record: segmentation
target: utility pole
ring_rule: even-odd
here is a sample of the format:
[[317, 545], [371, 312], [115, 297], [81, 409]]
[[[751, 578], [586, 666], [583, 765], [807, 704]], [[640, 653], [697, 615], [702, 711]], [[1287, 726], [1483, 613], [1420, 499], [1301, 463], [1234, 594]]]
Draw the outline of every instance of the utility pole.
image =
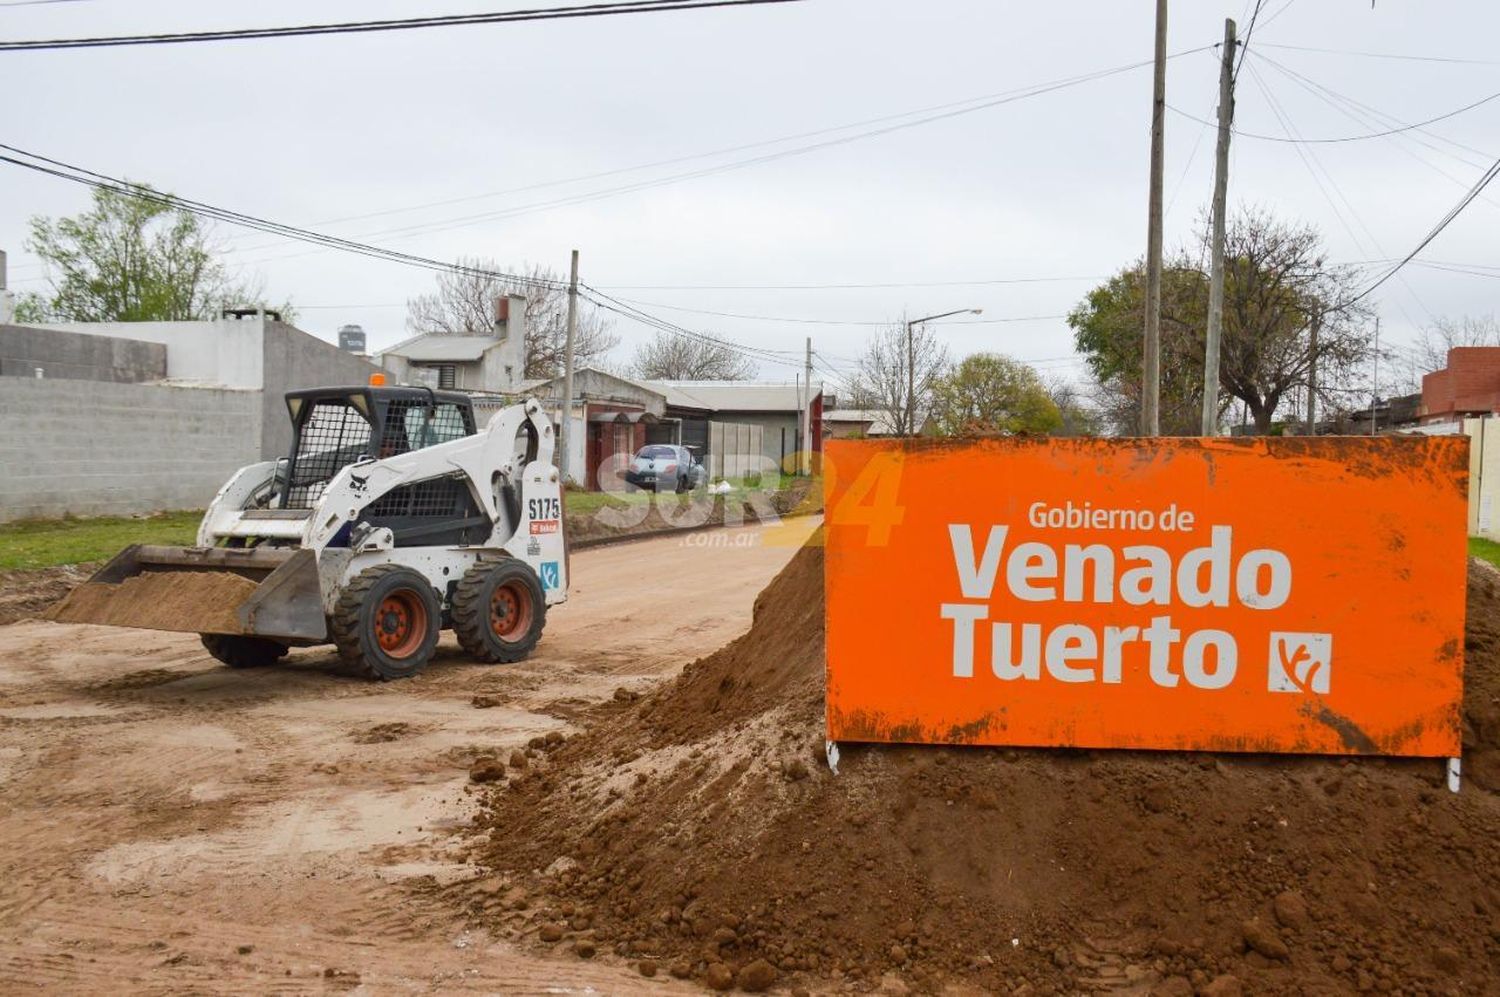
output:
[[1160, 364], [1160, 320], [1162, 253], [1162, 217], [1167, 17], [1167, 0], [1156, 0], [1155, 52], [1148, 208], [1148, 229], [1142, 407], [1142, 435], [1159, 436]]
[[914, 357], [913, 322], [908, 322], [906, 328], [907, 350], [907, 376], [906, 435], [915, 436], [914, 424], [915, 410], [914, 381]]
[[1316, 425], [1318, 340], [1322, 316], [1321, 308], [1313, 314], [1310, 327], [1309, 376], [1307, 418], [1307, 434], [1314, 437], [1317, 433]]
[[574, 365], [574, 349], [576, 324], [579, 254], [576, 249], [571, 252], [570, 280], [569, 284], [565, 346], [565, 363], [562, 412], [559, 428], [559, 447], [562, 481], [565, 486], [568, 479], [570, 455]]
[[812, 354], [811, 337], [806, 338], [805, 367], [804, 372], [807, 388], [803, 401], [802, 423], [803, 427], [803, 441], [802, 454], [799, 458], [799, 474], [812, 474], [812, 421], [811, 417], [812, 405], [811, 379], [812, 375]]
[[1371, 414], [1371, 433], [1372, 437], [1376, 435], [1377, 431], [1378, 383], [1380, 318], [1377, 314], [1375, 321]]
[[1233, 88], [1234, 60], [1236, 44], [1236, 25], [1233, 19], [1226, 19], [1220, 78], [1217, 145], [1212, 205], [1211, 271], [1206, 332], [1201, 433], [1204, 437], [1216, 435], [1218, 420], [1217, 404], [1219, 391], [1220, 357], [1223, 318], [1225, 226], [1227, 179], [1234, 101]]

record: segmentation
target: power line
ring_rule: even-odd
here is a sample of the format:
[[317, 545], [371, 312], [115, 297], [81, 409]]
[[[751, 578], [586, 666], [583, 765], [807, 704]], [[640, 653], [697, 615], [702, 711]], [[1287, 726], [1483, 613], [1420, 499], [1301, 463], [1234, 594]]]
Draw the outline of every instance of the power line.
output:
[[619, 15], [709, 8], [732, 7], [794, 2], [800, 0], [621, 0], [617, 2], [596, 3], [569, 7], [538, 8], [464, 15], [443, 15], [430, 17], [207, 31], [76, 38], [29, 40], [0, 43], [0, 51], [36, 51], [267, 39], [355, 33], [365, 33]]
[[1231, 76], [1232, 81], [1237, 80], [1238, 76], [1246, 55], [1262, 8], [1263, 0], [1255, 0], [1255, 4], [1246, 33], [1240, 45], [1240, 52]]
[[1500, 171], [1500, 159], [1497, 159], [1482, 175], [1454, 207], [1450, 209], [1418, 244], [1412, 251], [1352, 299], [1349, 304], [1355, 303], [1368, 295], [1396, 274], [1428, 245], [1484, 190]]
[[1382, 59], [1468, 65], [1494, 66], [1500, 65], [1500, 61], [1404, 54], [1325, 48], [1288, 44], [1262, 43], [1262, 47], [1317, 53]]
[[[890, 320], [830, 320], [724, 312], [630, 299], [615, 299], [649, 307], [732, 319], [799, 324], [859, 326], [881, 326], [898, 325], [901, 323]], [[975, 324], [996, 324], [1064, 318], [1063, 314], [951, 321], [930, 323], [936, 325]]]
[[[974, 102], [968, 101], [955, 105], [938, 105], [950, 109], [864, 131], [694, 170], [515, 207], [366, 233], [365, 238], [386, 236], [413, 237], [556, 208], [572, 206], [697, 178], [706, 177], [809, 153], [968, 114], [1121, 74], [1150, 65], [1152, 61], [1146, 60], [1020, 88]], [[1207, 50], [1212, 46], [1201, 46], [1168, 56], [1174, 58]], [[908, 112], [875, 121], [904, 118], [919, 112]], [[823, 131], [847, 130], [843, 127]]]
[[[1328, 189], [1332, 190], [1381, 255], [1385, 254], [1384, 248], [1328, 170], [1318, 159], [1314, 149], [1295, 144], [1294, 148], [1342, 225], [1360, 251], [1366, 252], [1363, 243], [1343, 216]], [[1251, 77], [1266, 99], [1269, 106], [1288, 136], [1301, 138], [1298, 132], [1266, 83], [1252, 64]], [[1403, 278], [1401, 284], [1419, 307], [1435, 320], [1432, 311]], [[1319, 170], [1328, 181], [1327, 189], [1319, 177]], [[1405, 310], [1397, 302], [1397, 307], [1405, 314]], [[1405, 315], [1411, 324], [1418, 324]]]
[[653, 284], [643, 285], [599, 285], [603, 289], [619, 291], [779, 291], [923, 288], [981, 286], [1059, 282], [1077, 282], [1103, 280], [1105, 276], [1089, 275], [1085, 276], [1065, 276], [1010, 278], [952, 281], [913, 282], [828, 283], [715, 285], [709, 284], [674, 285]]
[[525, 286], [564, 288], [565, 282], [507, 273], [455, 263], [450, 263], [302, 229], [159, 191], [1, 143], [0, 149], [26, 158], [0, 155], [1, 162], [91, 187], [185, 211], [195, 215], [329, 248], [432, 270], [457, 272], [503, 279]]
[[[1500, 92], [1496, 92], [1461, 107], [1425, 120], [1384, 130], [1354, 135], [1325, 138], [1310, 138], [1279, 136], [1249, 132], [1237, 128], [1233, 129], [1235, 136], [1267, 141], [1300, 144], [1329, 144], [1351, 142], [1391, 136], [1414, 130], [1418, 130], [1435, 123], [1452, 118], [1500, 98]], [[1169, 104], [1169, 108], [1182, 117], [1206, 125], [1213, 125], [1213, 122], [1200, 118]]]

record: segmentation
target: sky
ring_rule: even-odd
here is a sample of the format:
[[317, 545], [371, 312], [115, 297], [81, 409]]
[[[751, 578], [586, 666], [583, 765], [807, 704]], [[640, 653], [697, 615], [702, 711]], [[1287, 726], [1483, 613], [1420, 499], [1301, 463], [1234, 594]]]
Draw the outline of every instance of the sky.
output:
[[[1063, 378], [1083, 375], [1064, 316], [1093, 285], [1145, 253], [1154, 3], [1147, 0], [1034, 4], [949, 0], [807, 0], [797, 3], [373, 34], [128, 48], [0, 53], [0, 142], [225, 208], [433, 258], [486, 257], [511, 270], [538, 263], [566, 275], [570, 250], [579, 250], [583, 281], [678, 325], [787, 357], [760, 363], [764, 379], [795, 377], [810, 336], [821, 376], [847, 371], [880, 324], [959, 309], [984, 310], [932, 326], [954, 355], [1001, 351]], [[1500, 29], [1500, 5], [1472, 2], [1416, 5], [1360, 0], [1264, 0], [1239, 82], [1229, 199], [1318, 227], [1333, 261], [1364, 264], [1371, 276], [1409, 252], [1499, 155], [1500, 98], [1424, 128], [1363, 140], [1292, 143], [1271, 138], [1344, 139], [1432, 119], [1500, 91], [1500, 63], [1488, 43]], [[375, 351], [405, 337], [405, 300], [433, 288], [433, 273], [220, 226], [219, 236], [238, 275], [263, 278], [269, 298], [294, 302], [300, 327], [330, 341], [346, 322], [363, 326]], [[0, 40], [233, 28], [515, 9], [501, 0], [263, 0], [255, 5], [157, 0], [0, 1]], [[1214, 143], [1212, 120], [1225, 17], [1247, 29], [1255, 0], [1174, 2], [1170, 18], [1165, 173], [1167, 250], [1192, 240], [1211, 193]], [[1500, 184], [1494, 185], [1374, 297], [1384, 342], [1401, 349], [1437, 318], [1493, 313]], [[28, 217], [84, 211], [88, 189], [0, 163], [0, 248], [9, 251], [12, 290], [45, 290], [41, 265], [24, 247]], [[617, 317], [621, 363], [650, 329]], [[1120, 70], [1036, 94], [1040, 86]]]

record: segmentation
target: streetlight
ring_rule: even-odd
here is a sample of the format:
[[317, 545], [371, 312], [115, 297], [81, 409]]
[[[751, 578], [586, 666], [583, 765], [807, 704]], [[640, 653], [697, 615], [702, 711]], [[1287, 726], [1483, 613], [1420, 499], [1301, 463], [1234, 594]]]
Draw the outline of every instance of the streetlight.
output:
[[955, 310], [919, 318], [906, 322], [906, 332], [908, 359], [907, 427], [909, 435], [915, 436], [914, 355], [914, 343], [913, 330], [915, 325], [960, 314], [982, 314], [983, 308], [972, 308]]

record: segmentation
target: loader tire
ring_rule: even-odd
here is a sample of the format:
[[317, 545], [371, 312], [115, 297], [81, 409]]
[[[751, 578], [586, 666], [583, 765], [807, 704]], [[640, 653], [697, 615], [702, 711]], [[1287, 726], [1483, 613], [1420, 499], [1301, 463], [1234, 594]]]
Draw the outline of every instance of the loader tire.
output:
[[470, 568], [459, 582], [453, 597], [453, 627], [462, 647], [475, 659], [483, 663], [513, 663], [527, 658], [539, 641], [545, 625], [546, 609], [544, 592], [535, 572], [521, 560], [506, 558], [496, 561], [483, 561]]
[[277, 641], [258, 637], [207, 633], [200, 635], [203, 646], [216, 659], [227, 666], [237, 668], [264, 667], [275, 663], [289, 652], [288, 646]]
[[437, 595], [426, 578], [412, 569], [390, 563], [366, 569], [350, 581], [338, 597], [329, 627], [341, 659], [362, 669], [369, 676], [384, 681], [411, 677], [420, 671], [432, 657], [441, 629], [441, 606]]

